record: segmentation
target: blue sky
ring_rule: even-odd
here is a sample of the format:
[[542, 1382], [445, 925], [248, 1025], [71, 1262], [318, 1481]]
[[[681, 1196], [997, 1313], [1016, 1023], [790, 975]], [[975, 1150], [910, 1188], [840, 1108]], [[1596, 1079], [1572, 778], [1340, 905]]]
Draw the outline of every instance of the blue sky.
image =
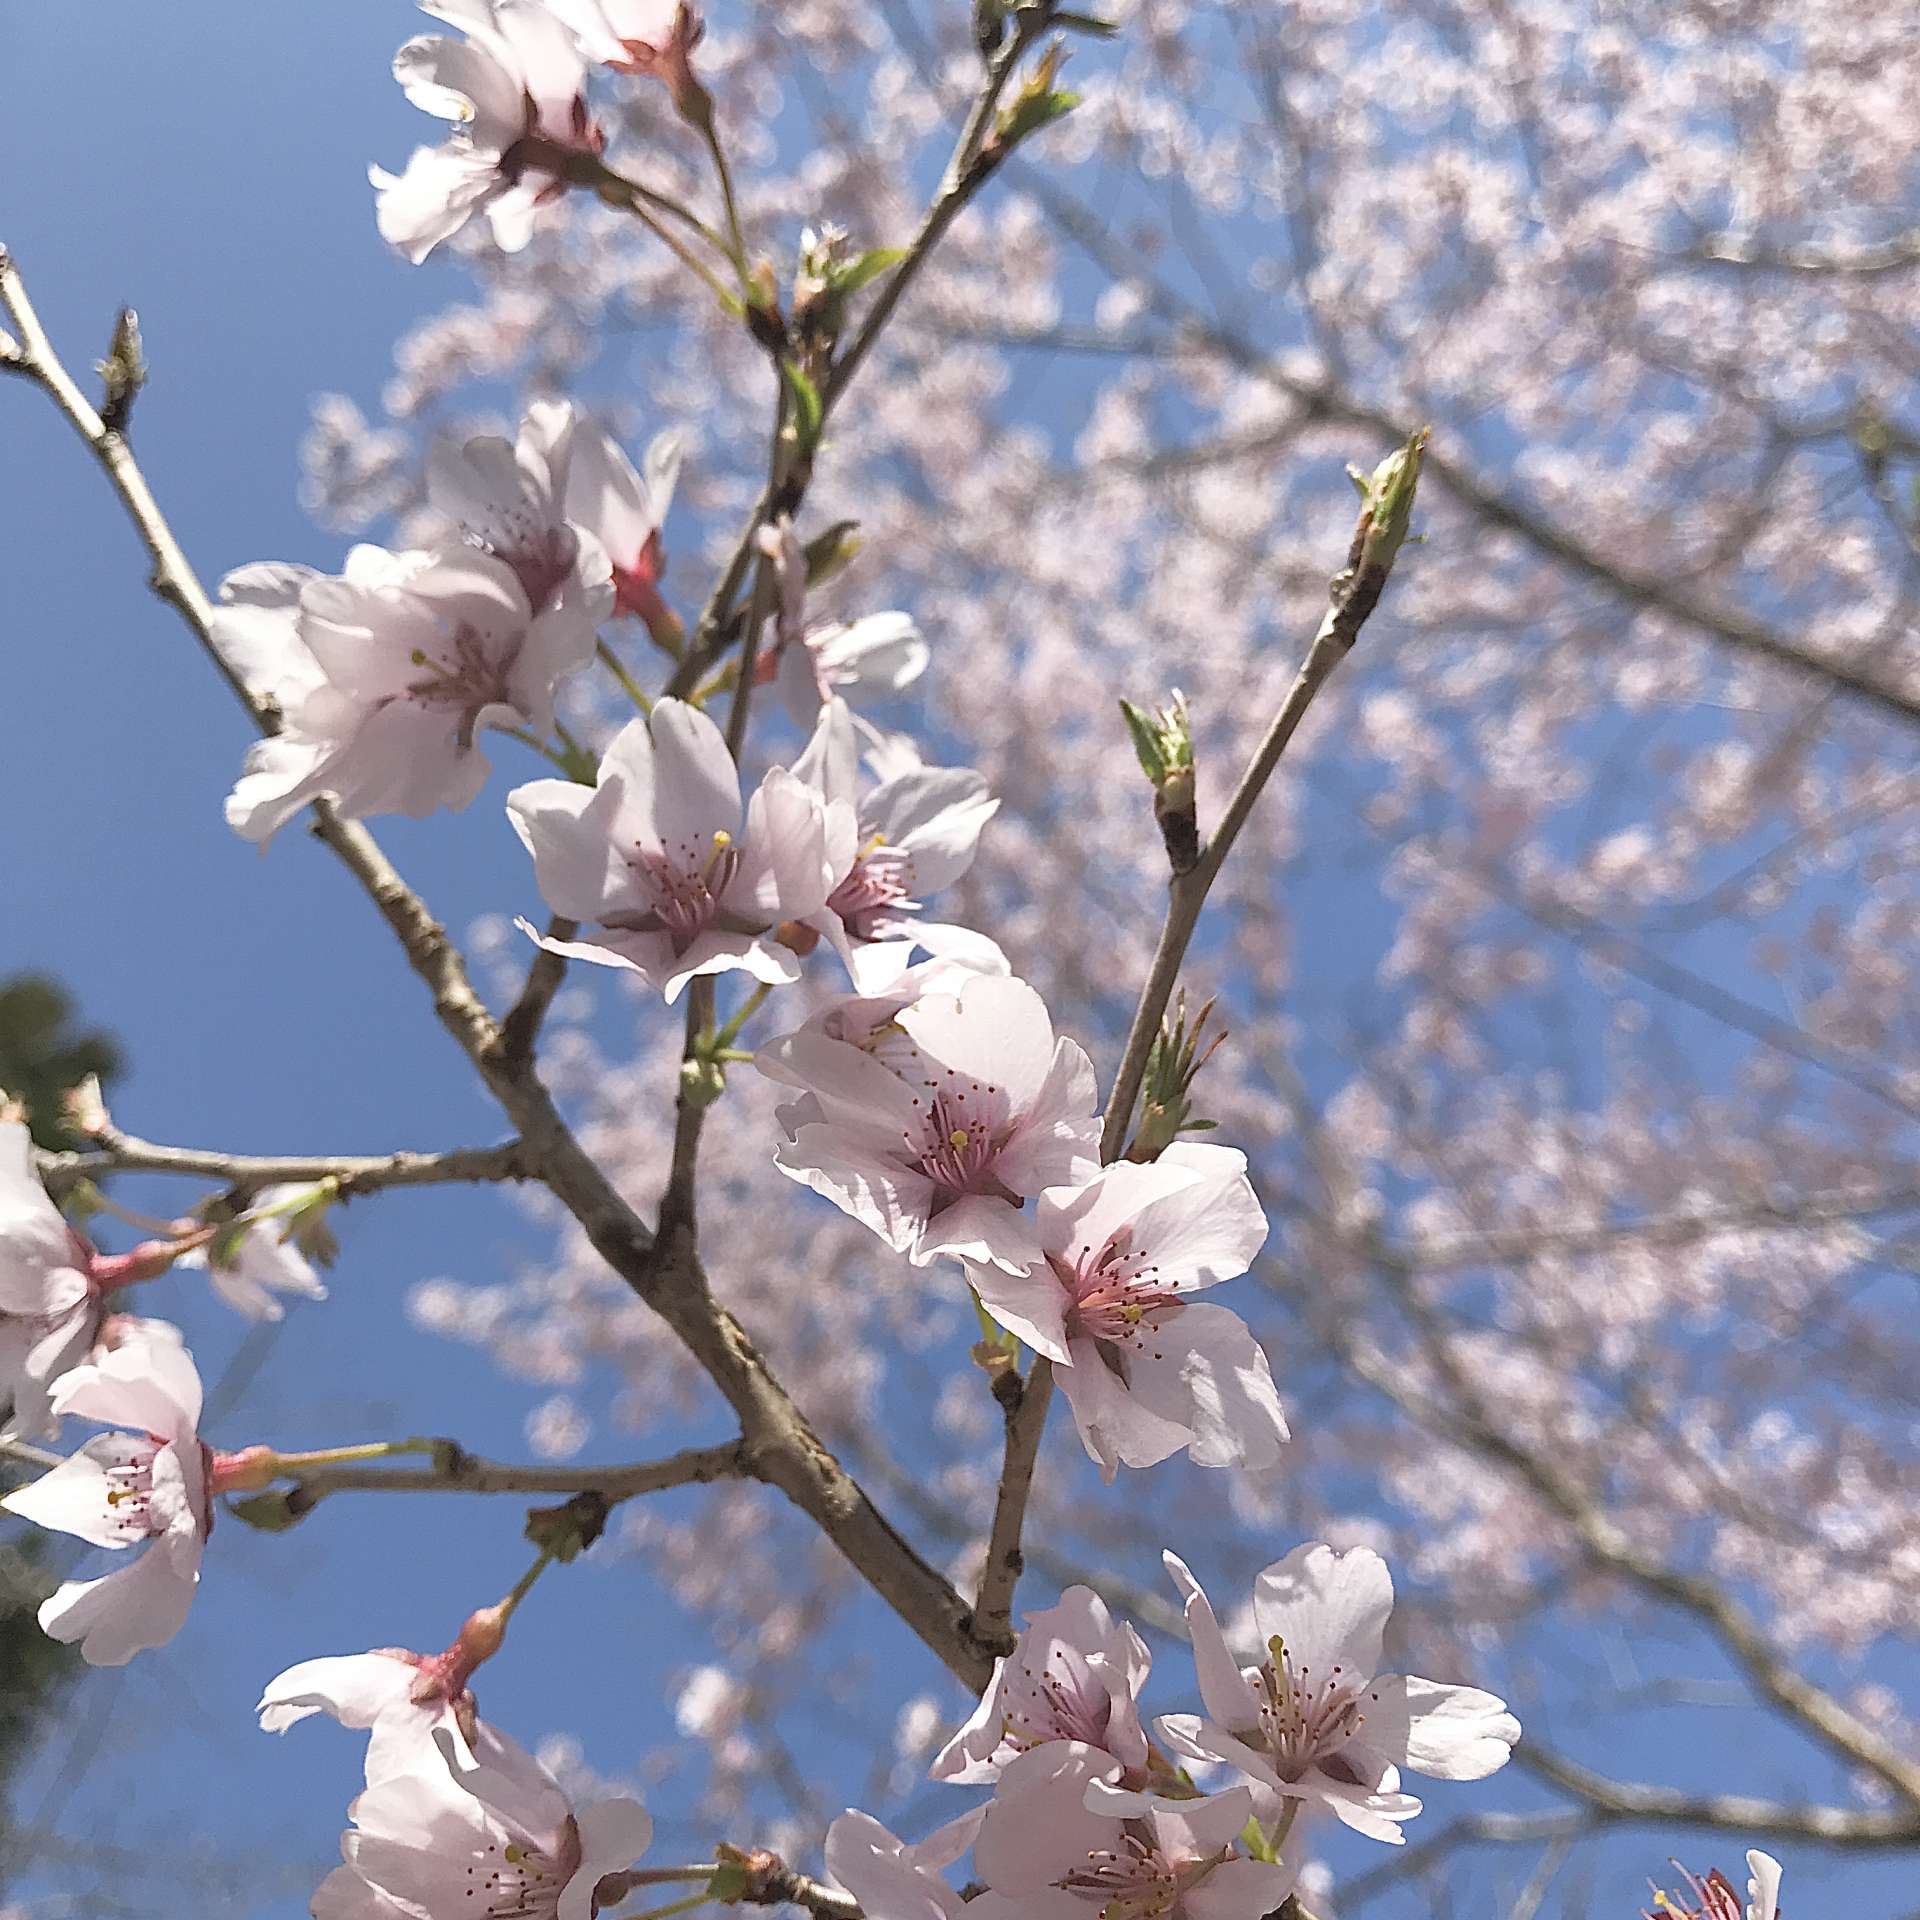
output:
[[[70, 984], [86, 1016], [123, 1038], [131, 1067], [115, 1105], [129, 1129], [185, 1144], [318, 1151], [480, 1144], [500, 1137], [499, 1117], [432, 1020], [385, 932], [344, 874], [295, 828], [262, 859], [232, 837], [219, 812], [249, 731], [179, 623], [144, 592], [144, 557], [94, 469], [42, 398], [0, 383], [0, 635], [10, 674], [0, 713], [0, 972], [43, 966]], [[295, 499], [296, 449], [313, 391], [377, 392], [396, 333], [459, 290], [457, 266], [410, 269], [377, 240], [365, 166], [402, 160], [423, 124], [385, 77], [392, 50], [420, 21], [396, 0], [262, 7], [254, 0], [97, 1], [85, 11], [0, 4], [0, 228], [71, 366], [97, 357], [121, 301], [139, 306], [154, 378], [136, 413], [135, 443], [180, 537], [207, 581], [250, 558], [332, 561], [340, 542], [308, 524]], [[181, 1910], [176, 1872], [206, 1845], [201, 1885], [224, 1885], [223, 1860], [244, 1865], [248, 1920], [299, 1916], [352, 1786], [357, 1755], [347, 1737], [321, 1726], [270, 1745], [249, 1726], [259, 1681], [293, 1659], [381, 1642], [439, 1646], [468, 1608], [506, 1588], [527, 1562], [513, 1502], [339, 1500], [283, 1539], [222, 1527], [215, 1571], [181, 1641], [118, 1675], [89, 1676], [15, 1809], [30, 1828], [157, 1858], [162, 1889], [116, 1858], [98, 1875], [54, 1848], [15, 1883], [42, 1915]], [[536, 1389], [501, 1379], [482, 1353], [412, 1332], [401, 1306], [420, 1277], [495, 1278], [542, 1249], [544, 1234], [495, 1195], [428, 1191], [354, 1206], [333, 1304], [259, 1338], [209, 1304], [191, 1277], [156, 1284], [152, 1307], [181, 1319], [211, 1383], [232, 1379], [247, 1417], [216, 1440], [317, 1444], [403, 1429], [440, 1432], [515, 1457]], [[538, 1596], [539, 1661], [502, 1660], [486, 1685], [487, 1712], [524, 1738], [573, 1729], [603, 1771], [667, 1736], [667, 1676], [688, 1656], [685, 1632], [631, 1563], [550, 1580]], [[431, 875], [433, 906], [456, 929], [500, 904], [501, 825], [486, 803], [465, 817], [381, 829], [402, 869]], [[1812, 1875], [1791, 1884], [1793, 1920], [1899, 1911], [1900, 1869], [1880, 1867], [1825, 1887]], [[1632, 1861], [1654, 1864], [1665, 1843], [1645, 1835], [1593, 1912], [1632, 1910]], [[934, 1682], [903, 1633], [901, 1698]], [[178, 1204], [182, 1189], [128, 1187], [131, 1203]], [[687, 1438], [722, 1438], [720, 1415]]]

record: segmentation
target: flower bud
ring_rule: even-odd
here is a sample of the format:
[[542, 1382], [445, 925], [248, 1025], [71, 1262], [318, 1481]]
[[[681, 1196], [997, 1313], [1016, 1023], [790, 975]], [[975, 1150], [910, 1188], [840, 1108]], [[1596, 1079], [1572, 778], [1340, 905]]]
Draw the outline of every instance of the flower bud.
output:
[[1200, 854], [1193, 746], [1189, 713], [1182, 692], [1175, 688], [1168, 706], [1151, 715], [1124, 698], [1119, 702], [1141, 766], [1155, 789], [1155, 812], [1174, 874], [1183, 874], [1197, 865]]

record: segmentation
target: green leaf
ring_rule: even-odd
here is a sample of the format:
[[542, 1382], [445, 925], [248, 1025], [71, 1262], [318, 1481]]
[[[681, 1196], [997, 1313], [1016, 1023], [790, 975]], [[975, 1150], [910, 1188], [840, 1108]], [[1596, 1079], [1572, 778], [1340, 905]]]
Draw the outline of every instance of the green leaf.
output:
[[802, 451], [809, 455], [815, 450], [824, 418], [824, 409], [819, 391], [809, 376], [791, 360], [781, 359], [780, 373], [792, 403], [793, 421]]
[[834, 293], [842, 297], [848, 297], [862, 289], [882, 273], [904, 261], [908, 256], [908, 250], [901, 248], [871, 249], [846, 264], [835, 269], [829, 280]]
[[1123, 696], [1119, 703], [1143, 772], [1156, 788], [1165, 780], [1167, 772], [1160, 730], [1148, 714]]
[[1055, 90], [1026, 95], [1017, 101], [1002, 118], [998, 135], [1003, 146], [1012, 148], [1067, 114], [1081, 103], [1081, 95], [1070, 91]]

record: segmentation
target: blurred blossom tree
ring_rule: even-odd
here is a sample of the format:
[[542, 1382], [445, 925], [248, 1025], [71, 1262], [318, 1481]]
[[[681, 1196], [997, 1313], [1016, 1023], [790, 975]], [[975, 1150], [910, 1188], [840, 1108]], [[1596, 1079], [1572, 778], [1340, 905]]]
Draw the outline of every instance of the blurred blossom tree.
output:
[[[1920, 1850], [1914, 1275], [1920, 1268], [1920, 630], [1920, 11], [1791, 0], [1118, 0], [1099, 21], [1044, 0], [744, 0], [695, 11], [636, 0], [448, 0], [396, 71], [452, 135], [376, 181], [388, 238], [456, 256], [473, 290], [399, 340], [378, 419], [342, 393], [314, 403], [303, 497], [323, 527], [390, 542], [330, 576], [254, 566], [209, 602], [129, 456], [54, 362], [14, 274], [12, 366], [49, 389], [108, 469], [176, 606], [263, 727], [229, 817], [262, 832], [300, 807], [366, 890], [518, 1137], [479, 1154], [257, 1161], [89, 1132], [97, 1164], [204, 1174], [223, 1194], [193, 1246], [214, 1265], [292, 1259], [333, 1198], [407, 1180], [533, 1178], [553, 1254], [525, 1279], [419, 1285], [412, 1320], [541, 1387], [526, 1468], [408, 1440], [427, 1462], [215, 1453], [210, 1485], [277, 1527], [337, 1489], [461, 1486], [571, 1498], [533, 1523], [541, 1568], [592, 1543], [679, 1605], [705, 1650], [633, 1776], [673, 1768], [696, 1867], [627, 1867], [598, 1881], [601, 1900], [782, 1901], [873, 1918], [964, 1910], [948, 1867], [969, 1846], [989, 1911], [1160, 1913], [1256, 1913], [1632, 1912], [1645, 1866], [1677, 1851], [1750, 1867], [1670, 1897], [1713, 1920], [1773, 1920], [1777, 1851], [1908, 1874]], [[387, 1666], [274, 1695], [373, 1728], [360, 1838], [318, 1913], [432, 1910], [452, 1826], [566, 1854], [554, 1802], [400, 1805]], [[466, 804], [518, 745], [514, 849], [502, 824], [498, 911], [457, 948], [356, 817]], [[486, 1746], [464, 1690], [521, 1591], [413, 1669], [402, 1732]], [[975, 1691], [1000, 1685], [968, 1764], [991, 1809], [908, 1848], [847, 1801], [919, 1836], [940, 1816], [918, 1784]], [[1189, 1630], [1207, 1711], [1171, 1750], [1138, 1730], [1136, 1652], [1106, 1608], [1163, 1648], [1154, 1686], [1190, 1706]], [[1397, 1769], [1478, 1778], [1514, 1753], [1497, 1786], [1416, 1823]], [[1193, 1579], [1160, 1571], [1169, 1546], [1214, 1595], [1255, 1594], [1221, 1623], [1255, 1678], [1251, 1709]], [[568, 1464], [609, 1429], [666, 1457], [622, 1470]], [[1074, 1624], [1011, 1651], [1020, 1616], [1070, 1590]], [[1795, 1920], [1860, 1910], [1807, 1874]], [[1057, 1365], [1085, 1440], [1046, 1412]], [[1055, 1872], [1063, 1834], [1103, 1865]], [[636, 1496], [697, 1484], [671, 1518]]]

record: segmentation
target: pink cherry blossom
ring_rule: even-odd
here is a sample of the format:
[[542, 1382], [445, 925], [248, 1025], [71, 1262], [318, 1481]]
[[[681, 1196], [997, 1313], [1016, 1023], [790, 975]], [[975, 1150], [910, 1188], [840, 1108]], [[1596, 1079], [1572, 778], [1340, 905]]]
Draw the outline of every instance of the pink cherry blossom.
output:
[[1169, 1552], [1164, 1560], [1184, 1601], [1206, 1715], [1166, 1715], [1156, 1724], [1171, 1747], [1185, 1757], [1235, 1766], [1261, 1790], [1263, 1816], [1285, 1801], [1324, 1806], [1355, 1830], [1398, 1845], [1404, 1838], [1399, 1823], [1418, 1814], [1422, 1803], [1399, 1789], [1400, 1767], [1455, 1781], [1485, 1778], [1505, 1765], [1521, 1726], [1496, 1696], [1478, 1689], [1379, 1672], [1384, 1631], [1393, 1603], [1391, 1578], [1382, 1558], [1365, 1547], [1338, 1553], [1324, 1544], [1307, 1544], [1265, 1569], [1256, 1579], [1252, 1604], [1264, 1657], [1243, 1670], [1228, 1649], [1207, 1598], [1183, 1562]]
[[281, 1321], [285, 1311], [280, 1294], [324, 1301], [328, 1291], [298, 1243], [295, 1209], [316, 1192], [312, 1186], [282, 1185], [263, 1189], [253, 1196], [250, 1211], [261, 1216], [247, 1224], [229, 1246], [217, 1241], [182, 1254], [175, 1265], [206, 1270], [213, 1291], [222, 1302], [251, 1321], [266, 1323]]
[[992, 1784], [1015, 1756], [1052, 1742], [1069, 1741], [1102, 1751], [1120, 1766], [1122, 1779], [1144, 1781], [1149, 1750], [1136, 1705], [1152, 1664], [1148, 1648], [1130, 1625], [1114, 1621], [1105, 1604], [1089, 1587], [1067, 1587], [1056, 1606], [1031, 1614], [1010, 1655], [996, 1661], [994, 1674], [973, 1715], [935, 1759], [930, 1776], [955, 1785]]
[[1679, 1869], [1684, 1876], [1689, 1904], [1683, 1906], [1677, 1897], [1656, 1890], [1656, 1905], [1666, 1920], [1778, 1920], [1778, 1894], [1782, 1876], [1780, 1863], [1763, 1851], [1752, 1849], [1746, 1855], [1749, 1877], [1745, 1906], [1732, 1883], [1717, 1868], [1703, 1881], [1683, 1867]]
[[940, 1875], [971, 1846], [987, 1810], [982, 1806], [945, 1825], [916, 1844], [903, 1843], [879, 1822], [863, 1812], [847, 1809], [830, 1824], [825, 1841], [825, 1861], [829, 1874], [858, 1901], [868, 1920], [959, 1920], [972, 1909]]
[[1181, 1142], [1150, 1163], [1109, 1165], [1084, 1187], [1051, 1189], [1040, 1197], [1037, 1225], [1045, 1257], [1021, 1275], [986, 1267], [968, 1271], [985, 1307], [1008, 1329], [1054, 1361], [1088, 1453], [1111, 1479], [1118, 1464], [1147, 1467], [1184, 1448], [1201, 1465], [1264, 1468], [1273, 1465], [1289, 1432], [1264, 1353], [1240, 1317], [1221, 1307], [1192, 1304], [1190, 1294], [1244, 1272], [1266, 1238], [1266, 1221], [1246, 1175], [1246, 1158], [1235, 1149]]
[[556, 684], [593, 657], [593, 620], [582, 604], [600, 592], [574, 571], [542, 611], [533, 609], [520, 576], [506, 560], [476, 549], [398, 555], [365, 546], [354, 549], [340, 578], [279, 566], [245, 568], [222, 587], [232, 600], [215, 615], [214, 642], [255, 691], [274, 699], [286, 721], [280, 734], [257, 743], [226, 806], [228, 822], [245, 837], [263, 842], [312, 799], [327, 793], [349, 817], [396, 812], [415, 816], [471, 803], [490, 770], [475, 738], [488, 725], [550, 730]]
[[788, 1135], [775, 1156], [781, 1171], [825, 1196], [920, 1266], [945, 1253], [1024, 1270], [1043, 1256], [1034, 1219], [1021, 1210], [1025, 1198], [1047, 1186], [1090, 1177], [1096, 1165], [1095, 1080], [1090, 1060], [1076, 1042], [1055, 1036], [1043, 1001], [1024, 981], [981, 974], [904, 1006], [865, 1045], [831, 1037], [812, 1023], [763, 1049], [761, 1069], [806, 1091], [780, 1113]]
[[1008, 1762], [974, 1847], [974, 1865], [990, 1890], [966, 1908], [973, 1920], [1094, 1920], [1094, 1916], [1137, 1914], [1167, 1920], [1260, 1920], [1284, 1901], [1298, 1875], [1294, 1867], [1249, 1859], [1235, 1849], [1252, 1811], [1252, 1795], [1244, 1786], [1201, 1798], [1172, 1801], [1114, 1786], [1115, 1763], [1103, 1752], [1071, 1744], [1054, 1744], [1029, 1751]]
[[630, 1865], [649, 1845], [653, 1823], [638, 1803], [621, 1797], [576, 1812], [558, 1785], [533, 1757], [501, 1734], [476, 1767], [457, 1770], [439, 1740], [418, 1755], [414, 1766], [371, 1782], [348, 1810], [354, 1826], [342, 1839], [343, 1861], [315, 1893], [311, 1910], [317, 1920], [394, 1920], [395, 1915], [472, 1915], [474, 1920], [590, 1920], [599, 1911], [593, 1895], [602, 1877]]
[[267, 1682], [257, 1709], [261, 1730], [278, 1733], [318, 1713], [328, 1714], [346, 1728], [370, 1732], [365, 1768], [368, 1784], [414, 1767], [438, 1734], [445, 1733], [462, 1759], [486, 1748], [493, 1734], [477, 1716], [467, 1674], [449, 1654], [429, 1657], [399, 1649], [378, 1649], [363, 1654], [321, 1657], [298, 1663]]
[[582, 89], [587, 63], [571, 32], [539, 0], [422, 0], [422, 10], [465, 31], [465, 41], [427, 35], [406, 42], [394, 59], [394, 75], [416, 107], [455, 124], [455, 135], [439, 147], [416, 149], [402, 175], [372, 167], [380, 235], [417, 263], [484, 210], [496, 245], [508, 253], [524, 248], [532, 236], [538, 208], [566, 191], [550, 160], [528, 150], [534, 140], [553, 148], [598, 153], [605, 138], [589, 119]]
[[845, 959], [858, 992], [882, 994], [909, 965], [916, 946], [935, 954], [965, 952], [982, 938], [967, 929], [919, 920], [922, 896], [938, 892], [956, 882], [971, 865], [980, 833], [999, 807], [979, 775], [969, 770], [916, 767], [886, 779], [862, 797], [859, 776], [860, 745], [847, 704], [836, 696], [823, 707], [810, 745], [792, 770], [820, 792], [826, 802], [853, 811], [857, 821], [857, 845], [851, 866], [838, 879], [817, 923]]
[[718, 727], [703, 712], [678, 700], [661, 699], [649, 717], [629, 722], [607, 746], [594, 788], [562, 779], [531, 782], [508, 795], [508, 815], [531, 856], [542, 895], [557, 915], [599, 925], [600, 933], [577, 941], [537, 937], [549, 950], [602, 965], [632, 968], [673, 1002], [691, 978], [734, 969], [776, 986], [799, 978], [798, 958], [768, 937], [789, 921], [807, 921], [821, 912], [836, 878], [850, 865], [855, 827], [851, 808], [823, 802], [815, 790], [783, 768], [772, 769], [742, 811], [737, 770]]
[[52, 1390], [53, 1411], [128, 1429], [97, 1436], [62, 1464], [1, 1500], [0, 1505], [37, 1524], [115, 1551], [143, 1548], [130, 1565], [95, 1580], [66, 1582], [39, 1608], [40, 1625], [54, 1640], [79, 1642], [84, 1659], [96, 1666], [122, 1666], [137, 1652], [170, 1642], [184, 1621], [200, 1577], [200, 1562], [212, 1525], [209, 1460], [196, 1431], [203, 1397], [199, 1376], [183, 1346], [164, 1340], [135, 1340], [67, 1373]]
[[673, 430], [662, 431], [649, 443], [638, 471], [617, 441], [596, 423], [583, 417], [575, 424], [564, 494], [566, 518], [596, 539], [610, 561], [616, 612], [636, 616], [663, 640], [677, 626], [658, 590], [665, 562], [662, 530], [675, 493], [682, 456], [682, 437]]

